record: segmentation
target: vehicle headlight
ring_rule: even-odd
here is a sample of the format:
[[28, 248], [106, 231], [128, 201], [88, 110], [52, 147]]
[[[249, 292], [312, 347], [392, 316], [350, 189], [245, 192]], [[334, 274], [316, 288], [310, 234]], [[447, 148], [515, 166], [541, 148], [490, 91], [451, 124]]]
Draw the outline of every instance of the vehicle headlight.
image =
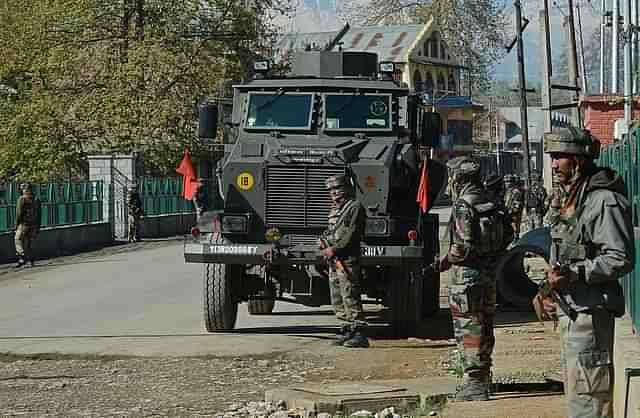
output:
[[385, 236], [389, 234], [389, 221], [385, 218], [367, 218], [366, 223], [365, 231], [365, 235], [374, 236]]
[[248, 233], [248, 217], [244, 215], [223, 215], [221, 221], [222, 233]]

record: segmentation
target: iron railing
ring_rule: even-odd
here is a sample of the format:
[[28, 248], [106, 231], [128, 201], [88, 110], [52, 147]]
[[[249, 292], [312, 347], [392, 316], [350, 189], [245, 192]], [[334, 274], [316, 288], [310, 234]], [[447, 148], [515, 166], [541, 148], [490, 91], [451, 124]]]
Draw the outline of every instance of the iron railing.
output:
[[[85, 224], [103, 221], [103, 181], [90, 181], [88, 182], [75, 182], [53, 183], [33, 184], [34, 195], [38, 197], [41, 203], [41, 228], [60, 226]], [[7, 232], [16, 228], [16, 204], [21, 194], [20, 187], [20, 182], [0, 183], [0, 232]]]
[[[638, 139], [640, 139], [640, 129], [636, 128], [631, 130], [629, 135], [625, 136], [622, 140], [614, 144], [604, 147], [600, 154], [599, 165], [612, 168], [622, 176], [625, 182], [629, 199], [632, 206], [634, 227], [640, 232], [640, 223], [640, 168], [639, 164], [640, 150], [638, 146]], [[632, 318], [634, 328], [636, 332], [640, 332], [640, 245], [636, 238], [635, 270], [621, 280], [625, 295], [627, 309]]]
[[183, 177], [163, 177], [159, 178], [153, 177], [142, 177], [137, 179], [137, 185], [142, 203], [145, 216], [150, 216], [192, 213], [196, 211], [193, 202], [183, 198]]

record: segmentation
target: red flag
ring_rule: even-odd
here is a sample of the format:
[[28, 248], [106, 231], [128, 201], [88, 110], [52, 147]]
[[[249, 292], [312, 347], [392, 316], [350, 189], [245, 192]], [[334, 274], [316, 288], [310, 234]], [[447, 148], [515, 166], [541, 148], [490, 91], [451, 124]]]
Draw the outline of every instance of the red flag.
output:
[[197, 179], [196, 174], [187, 149], [185, 149], [183, 158], [179, 166], [176, 171], [183, 176], [183, 197], [188, 200], [192, 200], [200, 184]]
[[422, 164], [421, 177], [416, 199], [416, 201], [424, 214], [426, 212], [429, 204], [428, 199], [429, 187], [429, 183], [427, 165], [427, 160], [425, 159]]

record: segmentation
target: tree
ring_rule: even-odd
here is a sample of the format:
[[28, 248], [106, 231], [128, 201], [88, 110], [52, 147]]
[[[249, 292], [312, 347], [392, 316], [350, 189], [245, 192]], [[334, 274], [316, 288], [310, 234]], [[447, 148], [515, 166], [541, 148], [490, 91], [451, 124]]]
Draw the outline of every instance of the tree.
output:
[[503, 3], [497, 0], [371, 0], [367, 3], [359, 0], [344, 1], [341, 12], [346, 19], [361, 25], [381, 25], [425, 23], [432, 17], [438, 26], [445, 41], [456, 54], [462, 65], [468, 68], [467, 78], [474, 90], [486, 87], [490, 80], [492, 67], [505, 53], [507, 23]]
[[231, 0], [186, 0], [178, 3], [168, 0], [53, 0], [49, 2], [21, 2], [17, 0], [7, 0], [0, 5], [0, 82], [18, 90], [17, 96], [0, 96], [0, 151], [4, 157], [0, 163], [0, 178], [19, 177], [36, 181], [82, 174], [86, 154], [90, 152], [137, 152], [143, 155], [147, 169], [154, 174], [172, 173], [185, 147], [189, 148], [196, 157], [204, 151], [197, 143], [194, 133], [197, 105], [229, 81], [247, 77], [250, 62], [255, 54], [268, 54], [275, 33], [274, 14], [285, 14], [289, 12], [287, 0], [257, 0], [242, 2]]

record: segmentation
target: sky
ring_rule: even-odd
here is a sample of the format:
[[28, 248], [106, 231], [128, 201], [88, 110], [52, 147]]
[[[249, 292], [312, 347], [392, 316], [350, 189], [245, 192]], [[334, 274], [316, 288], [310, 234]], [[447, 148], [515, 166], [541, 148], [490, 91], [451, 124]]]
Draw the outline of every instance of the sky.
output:
[[[304, 32], [330, 31], [339, 29], [344, 23], [339, 19], [336, 10], [339, 5], [340, 0], [297, 0], [296, 12], [287, 29], [291, 31]], [[538, 16], [542, 4], [542, 0], [522, 0], [523, 8], [523, 16], [531, 21], [524, 34], [525, 66], [527, 81], [536, 82], [541, 78], [541, 66], [543, 49], [540, 48], [540, 24]], [[550, 8], [550, 19], [552, 38], [552, 55], [557, 58], [567, 46], [566, 36], [562, 27], [563, 15], [567, 14], [567, 0], [549, 0]], [[600, 2], [596, 0], [577, 0], [581, 11], [583, 35], [585, 42], [595, 30], [599, 30], [599, 12]], [[494, 75], [495, 79], [517, 82], [516, 65], [516, 48], [496, 65]], [[505, 1], [505, 11], [510, 17], [515, 13], [512, 1]], [[515, 22], [513, 16], [509, 22]]]

